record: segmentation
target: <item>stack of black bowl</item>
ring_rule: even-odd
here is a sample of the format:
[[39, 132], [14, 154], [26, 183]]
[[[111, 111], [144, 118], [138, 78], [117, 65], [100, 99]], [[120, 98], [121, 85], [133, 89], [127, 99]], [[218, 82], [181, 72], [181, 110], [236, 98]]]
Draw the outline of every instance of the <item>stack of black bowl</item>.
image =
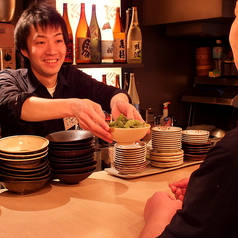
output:
[[96, 170], [97, 162], [94, 158], [94, 138], [93, 134], [89, 131], [83, 130], [67, 130], [65, 131], [61, 131], [49, 134], [45, 137], [49, 140], [49, 159], [52, 172], [52, 178], [57, 179], [64, 183], [71, 184], [75, 184], [85, 179], [89, 176]]
[[50, 177], [50, 172], [51, 174], [49, 163], [47, 158], [49, 141], [45, 138], [37, 136], [29, 135], [19, 135], [17, 136], [13, 136], [7, 137], [0, 139], [0, 182], [4, 187], [10, 191], [20, 194], [25, 194], [30, 193], [36, 191], [42, 187]]

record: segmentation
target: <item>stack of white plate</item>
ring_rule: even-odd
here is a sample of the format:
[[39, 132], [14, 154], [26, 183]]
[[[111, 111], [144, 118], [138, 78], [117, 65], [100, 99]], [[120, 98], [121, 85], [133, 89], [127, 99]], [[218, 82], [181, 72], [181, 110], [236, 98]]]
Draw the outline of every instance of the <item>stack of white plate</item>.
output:
[[119, 173], [124, 174], [137, 173], [141, 172], [145, 169], [147, 164], [146, 161], [146, 143], [141, 141], [141, 142], [136, 143], [131, 145], [123, 145], [115, 144], [115, 149], [114, 160], [113, 164], [115, 168]]
[[182, 164], [184, 156], [184, 151], [180, 148], [182, 148], [182, 136], [181, 134], [182, 128], [178, 127], [159, 126], [157, 127], [152, 128], [152, 148], [150, 151], [149, 155], [150, 165], [151, 165], [155, 167], [166, 168], [178, 166]]
[[189, 143], [198, 143], [202, 144], [203, 143], [207, 143], [209, 136], [210, 132], [205, 130], [183, 130], [182, 133], [182, 142]]
[[182, 128], [178, 127], [158, 126], [160, 127], [153, 127], [152, 130], [152, 148], [157, 150], [159, 152], [169, 152], [179, 150], [182, 148], [182, 143], [181, 134]]
[[157, 151], [152, 149], [150, 152], [150, 164], [155, 167], [166, 168], [168, 168], [178, 166], [182, 164], [183, 162], [184, 155], [184, 151], [181, 149], [177, 151], [168, 153], [170, 152], [165, 153], [161, 152], [157, 152]]

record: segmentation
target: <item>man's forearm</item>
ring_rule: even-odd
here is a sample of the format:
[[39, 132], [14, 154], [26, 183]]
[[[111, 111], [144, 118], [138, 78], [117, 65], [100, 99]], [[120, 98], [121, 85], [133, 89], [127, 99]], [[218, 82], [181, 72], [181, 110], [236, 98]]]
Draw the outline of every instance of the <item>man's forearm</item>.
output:
[[73, 102], [74, 99], [50, 99], [35, 97], [29, 97], [24, 103], [22, 107], [21, 115], [21, 119], [27, 121], [40, 121], [56, 119], [72, 116], [71, 106]]

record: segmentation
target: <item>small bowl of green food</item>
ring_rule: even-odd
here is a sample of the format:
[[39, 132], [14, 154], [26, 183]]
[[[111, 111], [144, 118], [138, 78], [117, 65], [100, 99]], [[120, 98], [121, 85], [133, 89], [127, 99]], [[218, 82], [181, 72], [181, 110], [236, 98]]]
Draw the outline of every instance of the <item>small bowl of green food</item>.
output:
[[125, 116], [123, 114], [119, 114], [121, 115], [114, 121], [109, 123], [109, 129], [112, 135], [112, 140], [117, 142], [117, 144], [123, 144], [125, 145], [132, 144], [140, 140], [147, 134], [150, 129], [150, 125], [139, 121], [140, 120], [133, 119], [129, 119]]

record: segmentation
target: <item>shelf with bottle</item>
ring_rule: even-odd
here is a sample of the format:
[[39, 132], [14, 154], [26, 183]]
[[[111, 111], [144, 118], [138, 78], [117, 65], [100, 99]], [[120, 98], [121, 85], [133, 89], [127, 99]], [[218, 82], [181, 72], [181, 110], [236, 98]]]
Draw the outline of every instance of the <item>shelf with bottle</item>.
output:
[[144, 66], [144, 64], [143, 63], [139, 64], [131, 64], [123, 63], [107, 64], [95, 64], [91, 63], [89, 64], [76, 64], [75, 67], [80, 68], [143, 68]]
[[[69, 31], [73, 31], [75, 36], [74, 39], [74, 52], [70, 55], [74, 56], [73, 64], [78, 68], [105, 68], [103, 67], [112, 68], [117, 67], [126, 68], [143, 67], [141, 60], [141, 45], [142, 40], [137, 16], [136, 7], [126, 10], [126, 17], [125, 32], [120, 14], [121, 9], [117, 6], [103, 6], [99, 6], [99, 18], [96, 13], [96, 5], [92, 4], [91, 16], [90, 24], [87, 24], [87, 21], [85, 11], [86, 6], [84, 2], [80, 4], [76, 4], [80, 9], [79, 20], [76, 22], [74, 16], [72, 19], [72, 4], [69, 10], [71, 18], [65, 17]], [[102, 7], [103, 7], [104, 11], [102, 15]], [[65, 63], [70, 63], [67, 59]], [[68, 8], [63, 10], [67, 12]], [[108, 11], [110, 8], [110, 14]], [[88, 41], [89, 43], [84, 43]], [[70, 47], [71, 51], [72, 47]]]

